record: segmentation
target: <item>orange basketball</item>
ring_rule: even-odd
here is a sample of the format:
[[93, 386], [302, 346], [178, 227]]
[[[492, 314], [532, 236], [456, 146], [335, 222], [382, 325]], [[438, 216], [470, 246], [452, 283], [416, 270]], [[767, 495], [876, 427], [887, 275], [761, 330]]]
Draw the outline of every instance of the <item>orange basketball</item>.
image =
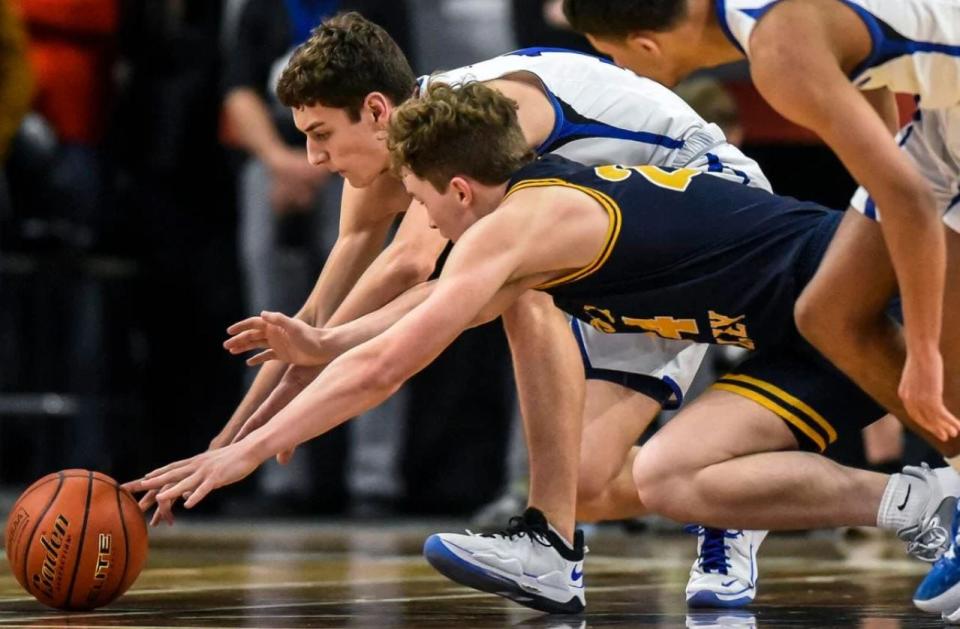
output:
[[106, 605], [124, 593], [137, 578], [146, 561], [148, 546], [146, 523], [135, 499], [109, 476], [85, 470], [71, 469], [47, 475], [34, 483], [21, 495], [11, 510], [5, 533], [7, 559], [14, 575], [24, 589], [45, 605], [66, 610], [88, 610]]

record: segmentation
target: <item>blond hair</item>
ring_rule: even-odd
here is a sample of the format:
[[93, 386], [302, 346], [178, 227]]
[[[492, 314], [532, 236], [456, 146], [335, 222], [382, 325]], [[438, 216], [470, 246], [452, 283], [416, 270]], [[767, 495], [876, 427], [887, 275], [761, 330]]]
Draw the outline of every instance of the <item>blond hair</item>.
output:
[[534, 159], [534, 154], [527, 145], [518, 122], [516, 102], [477, 81], [456, 88], [440, 83], [432, 84], [424, 94], [403, 104], [394, 112], [389, 125], [388, 146], [395, 172], [405, 168], [421, 179], [428, 181], [440, 192], [445, 192], [451, 178], [458, 175], [465, 175], [487, 185], [494, 185], [507, 181], [514, 172]]

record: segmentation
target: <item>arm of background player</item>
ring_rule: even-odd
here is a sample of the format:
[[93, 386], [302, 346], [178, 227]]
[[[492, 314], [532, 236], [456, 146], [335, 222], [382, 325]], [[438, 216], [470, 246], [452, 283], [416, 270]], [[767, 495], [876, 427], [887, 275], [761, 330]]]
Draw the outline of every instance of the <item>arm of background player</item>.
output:
[[[844, 74], [828, 45], [808, 45], [799, 56], [772, 27], [762, 30], [764, 40], [758, 40], [759, 32], [755, 33], [752, 45], [751, 74], [760, 93], [785, 117], [817, 132], [835, 152], [857, 181], [868, 190], [883, 214], [881, 227], [896, 273], [903, 303], [907, 356], [899, 391], [905, 405], [917, 423], [934, 433], [949, 429], [948, 435], [956, 431], [942, 400], [942, 361], [939, 351], [946, 258], [944, 229], [929, 186], [906, 155], [890, 140], [889, 129]], [[815, 41], [820, 34], [791, 32], [790, 42], [805, 35]], [[788, 28], [799, 28], [795, 21]]]

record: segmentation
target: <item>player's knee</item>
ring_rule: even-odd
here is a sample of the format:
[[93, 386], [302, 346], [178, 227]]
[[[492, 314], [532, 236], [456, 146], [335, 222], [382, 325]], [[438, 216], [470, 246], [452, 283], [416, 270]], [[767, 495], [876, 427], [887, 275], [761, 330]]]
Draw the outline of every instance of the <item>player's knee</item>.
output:
[[646, 508], [655, 513], [672, 517], [683, 500], [683, 484], [682, 474], [675, 462], [668, 457], [663, 456], [655, 449], [641, 448], [634, 462], [633, 469], [633, 478], [640, 500]]

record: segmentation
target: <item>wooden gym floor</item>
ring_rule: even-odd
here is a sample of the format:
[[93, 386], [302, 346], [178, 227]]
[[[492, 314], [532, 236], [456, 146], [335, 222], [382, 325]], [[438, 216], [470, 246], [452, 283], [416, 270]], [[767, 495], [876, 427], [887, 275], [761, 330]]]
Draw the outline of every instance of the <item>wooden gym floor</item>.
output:
[[909, 597], [928, 566], [906, 557], [899, 542], [888, 537], [844, 537], [829, 531], [808, 535], [768, 537], [760, 554], [760, 594], [748, 611], [687, 613], [682, 592], [695, 548], [695, 537], [669, 533], [626, 535], [617, 527], [601, 527], [587, 537], [591, 551], [586, 566], [588, 613], [575, 617], [550, 617], [499, 598], [461, 587], [436, 574], [419, 555], [423, 539], [431, 532], [460, 529], [459, 524], [411, 522], [379, 525], [332, 521], [324, 524], [179, 522], [175, 527], [151, 530], [151, 554], [145, 570], [130, 592], [107, 608], [87, 613], [63, 613], [45, 608], [23, 593], [5, 566], [0, 569], [0, 629], [27, 627], [99, 628], [103, 627], [196, 628], [257, 627], [281, 629], [307, 627], [476, 628], [495, 627], [565, 628], [608, 627], [856, 627], [862, 629], [888, 629], [943, 626], [939, 619], [914, 610]]

